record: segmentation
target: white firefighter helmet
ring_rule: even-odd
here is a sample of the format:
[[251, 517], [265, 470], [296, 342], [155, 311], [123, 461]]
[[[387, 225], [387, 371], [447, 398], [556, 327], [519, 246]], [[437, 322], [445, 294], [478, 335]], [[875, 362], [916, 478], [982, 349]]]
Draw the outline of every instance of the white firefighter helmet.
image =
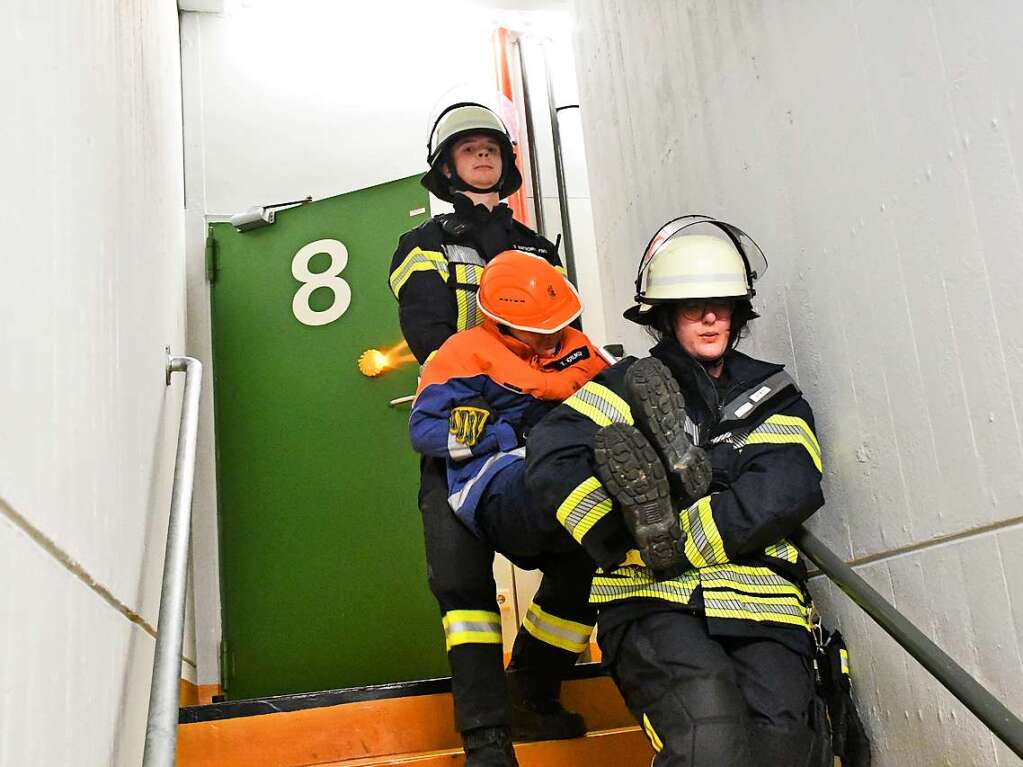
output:
[[[521, 174], [515, 164], [515, 152], [511, 136], [507, 128], [495, 111], [481, 103], [472, 101], [459, 101], [451, 104], [442, 110], [433, 122], [429, 132], [427, 147], [427, 160], [431, 168], [421, 179], [421, 184], [440, 199], [452, 202], [454, 193], [467, 190], [478, 193], [498, 192], [502, 199], [518, 190], [522, 182]], [[496, 139], [501, 149], [502, 163], [502, 175], [495, 185], [485, 190], [471, 186], [456, 174], [449, 155], [452, 146], [459, 138], [472, 134], [486, 134]], [[441, 167], [448, 164], [448, 174], [444, 173]]]
[[625, 318], [640, 324], [649, 324], [652, 310], [655, 305], [696, 298], [727, 298], [748, 299], [755, 295], [753, 284], [767, 270], [767, 259], [757, 244], [740, 229], [725, 222], [702, 215], [688, 215], [670, 221], [659, 229], [645, 249], [636, 278], [636, 304], [624, 313]]

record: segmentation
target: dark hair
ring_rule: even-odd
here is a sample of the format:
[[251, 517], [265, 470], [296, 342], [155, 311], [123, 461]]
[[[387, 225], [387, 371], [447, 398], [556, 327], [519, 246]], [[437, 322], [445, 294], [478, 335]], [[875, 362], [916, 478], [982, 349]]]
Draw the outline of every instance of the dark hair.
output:
[[[648, 332], [658, 341], [665, 337], [674, 338], [677, 314], [681, 301], [656, 305], [651, 311], [652, 316], [647, 326]], [[733, 350], [742, 339], [748, 335], [748, 324], [759, 316], [748, 299], [737, 299], [734, 304], [731, 320], [728, 348]]]

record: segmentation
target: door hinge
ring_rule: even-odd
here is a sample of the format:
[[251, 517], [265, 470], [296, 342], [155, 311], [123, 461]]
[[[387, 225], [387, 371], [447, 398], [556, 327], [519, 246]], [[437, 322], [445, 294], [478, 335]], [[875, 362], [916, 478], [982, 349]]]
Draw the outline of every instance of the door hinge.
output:
[[219, 270], [216, 241], [213, 235], [212, 227], [210, 226], [206, 240], [205, 255], [206, 275], [208, 283], [215, 283], [217, 275]]
[[220, 643], [220, 685], [223, 694], [228, 693], [230, 681], [233, 675], [233, 657], [230, 651], [227, 639], [222, 639]]

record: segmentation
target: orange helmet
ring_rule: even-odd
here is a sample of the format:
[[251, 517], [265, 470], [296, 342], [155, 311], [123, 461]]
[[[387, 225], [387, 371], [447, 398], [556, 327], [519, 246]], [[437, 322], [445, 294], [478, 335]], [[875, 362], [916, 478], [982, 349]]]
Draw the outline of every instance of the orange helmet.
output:
[[499, 323], [519, 330], [542, 333], [553, 333], [565, 327], [581, 313], [582, 307], [576, 290], [558, 270], [543, 258], [516, 250], [508, 250], [499, 254], [487, 264], [481, 276], [478, 297], [479, 308], [486, 316]]

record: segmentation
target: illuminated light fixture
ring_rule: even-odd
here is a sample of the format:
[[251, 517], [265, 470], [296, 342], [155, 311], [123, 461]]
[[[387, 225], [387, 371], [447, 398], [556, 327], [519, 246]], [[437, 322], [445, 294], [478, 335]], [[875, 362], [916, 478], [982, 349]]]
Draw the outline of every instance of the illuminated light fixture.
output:
[[387, 371], [395, 369], [405, 364], [415, 361], [415, 357], [408, 353], [408, 347], [406, 342], [403, 340], [396, 345], [386, 350], [370, 349], [362, 353], [358, 359], [357, 363], [360, 373], [368, 377], [376, 377]]

